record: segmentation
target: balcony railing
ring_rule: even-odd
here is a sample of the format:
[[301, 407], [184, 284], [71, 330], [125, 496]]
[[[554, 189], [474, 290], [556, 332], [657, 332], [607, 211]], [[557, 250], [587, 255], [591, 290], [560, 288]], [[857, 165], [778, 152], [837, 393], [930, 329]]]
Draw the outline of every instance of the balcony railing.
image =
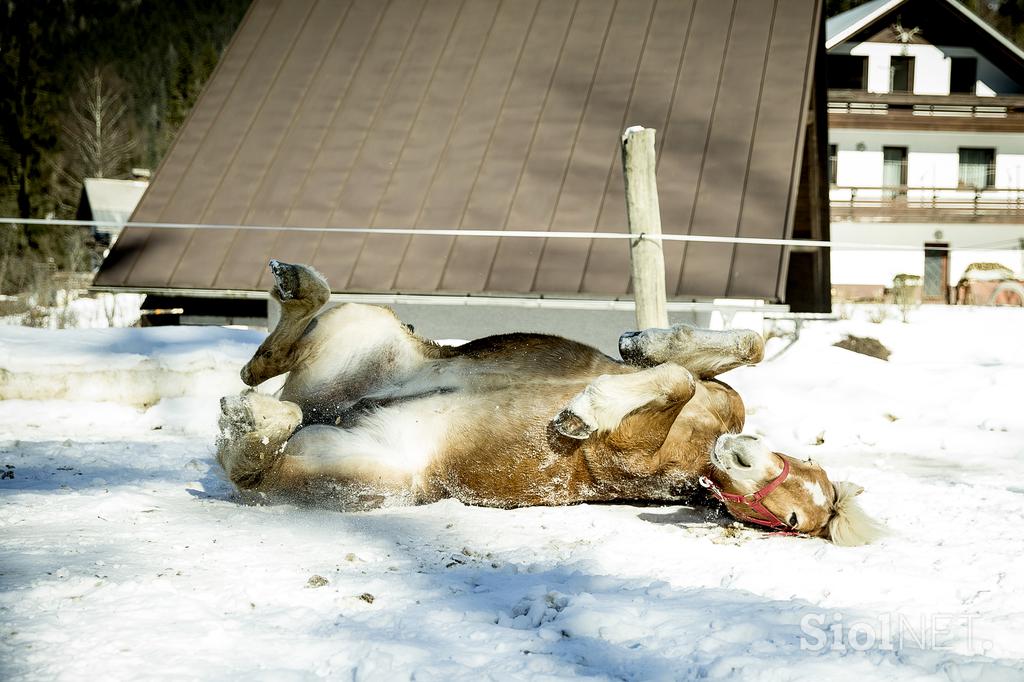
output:
[[912, 187], [903, 185], [880, 187], [833, 186], [830, 191], [831, 220], [859, 220], [875, 222], [959, 222], [1024, 223], [1024, 189], [970, 189], [923, 187]]
[[854, 90], [828, 90], [828, 112], [830, 116], [829, 127], [858, 127], [904, 129], [942, 129], [1008, 131], [1016, 132], [1024, 130], [1024, 96], [1003, 96], [987, 97], [971, 95], [917, 95], [910, 93], [872, 93]]

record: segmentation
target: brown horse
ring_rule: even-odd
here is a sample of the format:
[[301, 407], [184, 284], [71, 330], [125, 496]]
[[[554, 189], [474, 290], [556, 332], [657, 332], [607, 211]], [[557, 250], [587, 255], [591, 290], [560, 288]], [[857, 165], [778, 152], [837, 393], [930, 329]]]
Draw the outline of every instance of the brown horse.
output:
[[511, 334], [484, 338], [453, 348], [418, 337], [387, 308], [346, 303], [322, 311], [331, 293], [325, 280], [310, 267], [270, 262], [277, 282], [270, 295], [281, 304], [281, 320], [243, 369], [242, 378], [250, 387], [287, 372], [280, 399], [252, 391], [223, 399], [218, 460], [238, 489], [352, 509], [455, 498], [470, 504], [505, 507], [619, 500], [673, 501], [703, 478], [735, 517], [777, 529], [829, 538], [840, 545], [869, 542], [878, 530], [852, 500], [862, 489], [849, 483], [831, 483], [819, 465], [772, 452], [757, 437], [741, 435], [745, 411], [738, 393], [713, 377], [731, 368], [760, 361], [763, 351], [762, 337], [752, 332], [717, 332], [684, 326], [627, 333], [620, 340], [621, 363], [584, 344], [549, 335]]

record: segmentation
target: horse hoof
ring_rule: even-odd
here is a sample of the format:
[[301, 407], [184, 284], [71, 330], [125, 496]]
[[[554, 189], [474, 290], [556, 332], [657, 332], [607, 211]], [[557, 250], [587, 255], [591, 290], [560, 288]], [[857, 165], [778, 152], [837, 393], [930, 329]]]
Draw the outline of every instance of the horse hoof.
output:
[[282, 301], [290, 300], [299, 296], [300, 284], [300, 280], [299, 271], [297, 266], [285, 263], [272, 259], [269, 263], [270, 268], [276, 281], [276, 289]]
[[230, 437], [237, 437], [255, 430], [256, 426], [254, 416], [247, 399], [247, 392], [239, 395], [229, 396], [220, 398], [221, 415], [219, 424], [224, 435]]
[[654, 366], [646, 354], [646, 334], [642, 331], [628, 331], [621, 335], [618, 342], [618, 347], [620, 356], [625, 363], [630, 365], [642, 367]]
[[556, 431], [566, 437], [578, 440], [586, 440], [595, 430], [587, 424], [584, 420], [569, 409], [564, 409], [554, 419], [552, 423]]
[[330, 296], [330, 289], [325, 277], [309, 266], [284, 263], [272, 258], [268, 264], [276, 281], [273, 292], [282, 303], [287, 303], [293, 301], [301, 301], [313, 309], [325, 305]]

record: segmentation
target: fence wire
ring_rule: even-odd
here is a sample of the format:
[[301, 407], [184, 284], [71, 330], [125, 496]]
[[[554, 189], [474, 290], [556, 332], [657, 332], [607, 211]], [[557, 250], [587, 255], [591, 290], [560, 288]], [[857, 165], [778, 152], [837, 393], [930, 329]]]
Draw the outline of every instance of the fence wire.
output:
[[[0, 217], [0, 225], [73, 226], [113, 229], [137, 228], [148, 229], [186, 230], [192, 229], [270, 231], [322, 232], [352, 234], [494, 238], [623, 240], [648, 239], [663, 242], [710, 243], [833, 249], [842, 250], [919, 251], [923, 245], [847, 242], [824, 240], [763, 238], [664, 233], [658, 236], [636, 235], [626, 232], [575, 231], [450, 229], [425, 228], [369, 227], [333, 227], [246, 225], [203, 223], [179, 223], [132, 221], [126, 222], [82, 220], [34, 219]], [[961, 246], [928, 246], [931, 251], [992, 251], [1001, 250], [1016, 251], [1022, 249], [1021, 239], [1002, 242]]]

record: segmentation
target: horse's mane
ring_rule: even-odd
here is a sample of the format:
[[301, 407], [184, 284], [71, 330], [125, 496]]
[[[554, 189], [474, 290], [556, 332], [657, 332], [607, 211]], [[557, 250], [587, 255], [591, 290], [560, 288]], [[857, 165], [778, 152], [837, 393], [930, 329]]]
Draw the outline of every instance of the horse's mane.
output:
[[836, 495], [833, 514], [827, 525], [829, 537], [834, 544], [841, 546], [853, 546], [871, 543], [883, 535], [884, 530], [881, 524], [868, 516], [854, 498], [862, 492], [864, 488], [849, 482], [837, 482], [833, 484]]

